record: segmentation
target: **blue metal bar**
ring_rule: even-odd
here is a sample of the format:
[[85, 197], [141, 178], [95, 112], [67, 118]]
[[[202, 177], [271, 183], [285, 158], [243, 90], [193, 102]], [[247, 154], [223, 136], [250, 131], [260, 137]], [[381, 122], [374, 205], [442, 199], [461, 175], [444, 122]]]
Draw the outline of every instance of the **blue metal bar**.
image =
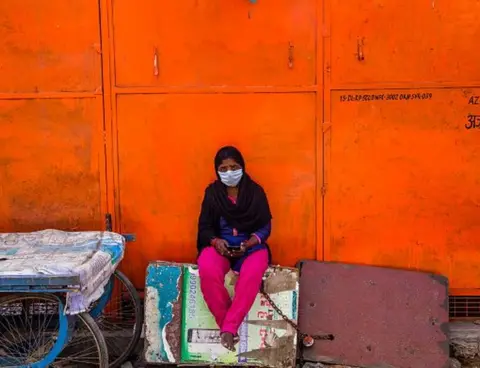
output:
[[53, 288], [46, 286], [45, 287], [39, 286], [9, 286], [7, 287], [0, 287], [0, 294], [5, 293], [66, 293], [78, 290], [78, 288], [67, 287], [63, 287]]
[[4, 276], [0, 276], [0, 287], [15, 286], [23, 287], [30, 286], [62, 286], [64, 287], [72, 285], [73, 286], [80, 285], [80, 277], [77, 275], [36, 275], [32, 276], [16, 275], [8, 275]]
[[124, 238], [126, 242], [135, 242], [136, 240], [136, 234], [121, 234]]
[[28, 365], [28, 367], [35, 368], [44, 368], [49, 366], [60, 354], [65, 346], [67, 345], [68, 339], [68, 329], [69, 325], [67, 316], [64, 313], [64, 305], [59, 298], [58, 314], [59, 322], [59, 330], [57, 338], [55, 343], [52, 348], [48, 353], [41, 361]]
[[104, 293], [102, 295], [95, 306], [89, 313], [92, 318], [97, 319], [102, 313], [109, 301], [110, 301], [113, 291], [115, 277], [116, 276], [112, 275], [109, 280], [109, 281], [105, 287]]

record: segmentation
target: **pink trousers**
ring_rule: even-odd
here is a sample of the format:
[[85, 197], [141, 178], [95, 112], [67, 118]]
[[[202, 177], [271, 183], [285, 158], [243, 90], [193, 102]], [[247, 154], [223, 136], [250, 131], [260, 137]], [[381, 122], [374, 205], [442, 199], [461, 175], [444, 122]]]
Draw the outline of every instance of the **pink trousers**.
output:
[[235, 335], [238, 331], [239, 327], [251, 308], [260, 289], [263, 276], [268, 266], [268, 250], [259, 250], [251, 254], [244, 260], [240, 270], [239, 276], [235, 286], [235, 294], [232, 301], [225, 287], [225, 277], [230, 269], [230, 261], [226, 258], [222, 256], [212, 247], [208, 247], [203, 250], [199, 256], [198, 261], [201, 289], [206, 303], [214, 317], [217, 324], [222, 332], [229, 332]]

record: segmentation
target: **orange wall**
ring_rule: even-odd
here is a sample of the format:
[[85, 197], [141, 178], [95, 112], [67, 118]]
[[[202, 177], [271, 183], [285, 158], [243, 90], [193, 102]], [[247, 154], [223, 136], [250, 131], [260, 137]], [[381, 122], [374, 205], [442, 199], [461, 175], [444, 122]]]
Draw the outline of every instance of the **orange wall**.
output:
[[102, 215], [106, 210], [105, 159], [102, 134], [103, 124], [102, 71], [101, 67], [99, 9], [96, 0], [1, 0], [0, 5], [0, 231], [29, 231], [43, 228], [84, 229], [99, 228], [103, 225]]
[[150, 259], [163, 259], [181, 261], [194, 261], [196, 256], [196, 223], [205, 186], [214, 178], [213, 158], [217, 149], [224, 144], [235, 144], [246, 154], [248, 170], [267, 190], [274, 215], [274, 234], [271, 241], [275, 250], [275, 262], [292, 265], [301, 258], [314, 258], [322, 254], [322, 206], [318, 190], [321, 184], [321, 133], [317, 128], [321, 123], [322, 91], [317, 82], [323, 77], [318, 71], [316, 16], [319, 4], [314, 0], [283, 0], [267, 1], [255, 5], [246, 0], [223, 1], [189, 0], [165, 2], [158, 9], [158, 1], [144, 0], [141, 6], [129, 0], [118, 0], [110, 3], [111, 25], [110, 56], [115, 67], [111, 74], [113, 123], [112, 130], [116, 136], [112, 172], [116, 184], [115, 211], [118, 228], [125, 232], [136, 232], [139, 241], [129, 247], [127, 260], [122, 266], [139, 286], [143, 281], [143, 270]]
[[147, 262], [153, 259], [194, 261], [196, 221], [204, 187], [214, 176], [212, 162], [215, 151], [222, 144], [237, 144], [246, 155], [249, 172], [267, 189], [274, 215], [274, 233], [271, 241], [276, 262], [292, 265], [302, 257], [430, 270], [449, 275], [454, 292], [480, 287], [476, 259], [480, 260], [479, 173], [480, 129], [468, 129], [467, 115], [480, 113], [473, 97], [480, 95], [477, 40], [480, 36], [475, 15], [480, 11], [480, 5], [469, 0], [420, 2], [416, 0], [380, 2], [325, 0], [259, 0], [255, 5], [246, 0], [185, 0], [174, 2], [109, 0], [9, 0], [0, 2], [0, 39], [7, 41], [0, 48], [0, 87], [0, 231], [16, 231], [52, 227], [68, 229], [102, 228], [104, 213], [112, 212], [116, 231], [137, 233], [137, 242], [129, 244], [123, 269], [141, 287]]

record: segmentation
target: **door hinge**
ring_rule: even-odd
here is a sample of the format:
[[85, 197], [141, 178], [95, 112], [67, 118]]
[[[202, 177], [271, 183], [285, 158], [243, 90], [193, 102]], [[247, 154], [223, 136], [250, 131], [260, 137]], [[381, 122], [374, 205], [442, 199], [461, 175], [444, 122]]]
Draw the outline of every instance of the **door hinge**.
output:
[[102, 54], [102, 50], [101, 45], [100, 43], [94, 43], [93, 46], [94, 50], [99, 54], [101, 55]]
[[324, 184], [321, 188], [321, 192], [322, 196], [325, 196], [327, 191], [327, 186], [325, 185]]
[[105, 216], [105, 230], [111, 232], [112, 230], [112, 215], [109, 213], [108, 212]]

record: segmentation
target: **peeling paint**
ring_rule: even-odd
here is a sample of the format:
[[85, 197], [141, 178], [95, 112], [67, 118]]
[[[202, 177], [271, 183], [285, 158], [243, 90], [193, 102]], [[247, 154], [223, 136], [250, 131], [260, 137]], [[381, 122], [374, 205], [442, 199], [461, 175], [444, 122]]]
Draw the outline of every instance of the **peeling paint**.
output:
[[162, 341], [160, 338], [160, 332], [159, 328], [160, 322], [160, 310], [156, 307], [159, 303], [159, 296], [156, 288], [147, 286], [146, 288], [145, 309], [145, 339], [147, 342], [145, 350], [146, 361], [151, 362], [156, 361], [155, 357], [157, 356], [158, 352], [162, 350]]
[[167, 326], [171, 324], [169, 323], [168, 322], [162, 330], [162, 341], [164, 341], [164, 348], [165, 352], [167, 355], [167, 361], [170, 362], [175, 362], [175, 359], [171, 348], [167, 338]]
[[[196, 265], [161, 262], [152, 262], [147, 269], [145, 304], [145, 361], [150, 364], [170, 364], [195, 365], [200, 364], [262, 366], [267, 367], [290, 368], [295, 366], [297, 339], [296, 330], [274, 311], [263, 296], [259, 295], [239, 332], [240, 340], [237, 352], [229, 352], [217, 342], [193, 342], [189, 340], [189, 330], [205, 330], [219, 336], [219, 329], [204, 302], [199, 286], [199, 274]], [[298, 270], [278, 267], [272, 267], [266, 272], [264, 280], [265, 289], [269, 291], [271, 297], [283, 312], [295, 321], [298, 317]], [[225, 284], [231, 295], [233, 294], [237, 277], [231, 272], [226, 275]]]
[[145, 347], [145, 360], [149, 363], [174, 363], [178, 362], [180, 358], [181, 310], [181, 295], [182, 265], [159, 262], [154, 262], [149, 265], [147, 269], [145, 307], [145, 328], [146, 332]]

